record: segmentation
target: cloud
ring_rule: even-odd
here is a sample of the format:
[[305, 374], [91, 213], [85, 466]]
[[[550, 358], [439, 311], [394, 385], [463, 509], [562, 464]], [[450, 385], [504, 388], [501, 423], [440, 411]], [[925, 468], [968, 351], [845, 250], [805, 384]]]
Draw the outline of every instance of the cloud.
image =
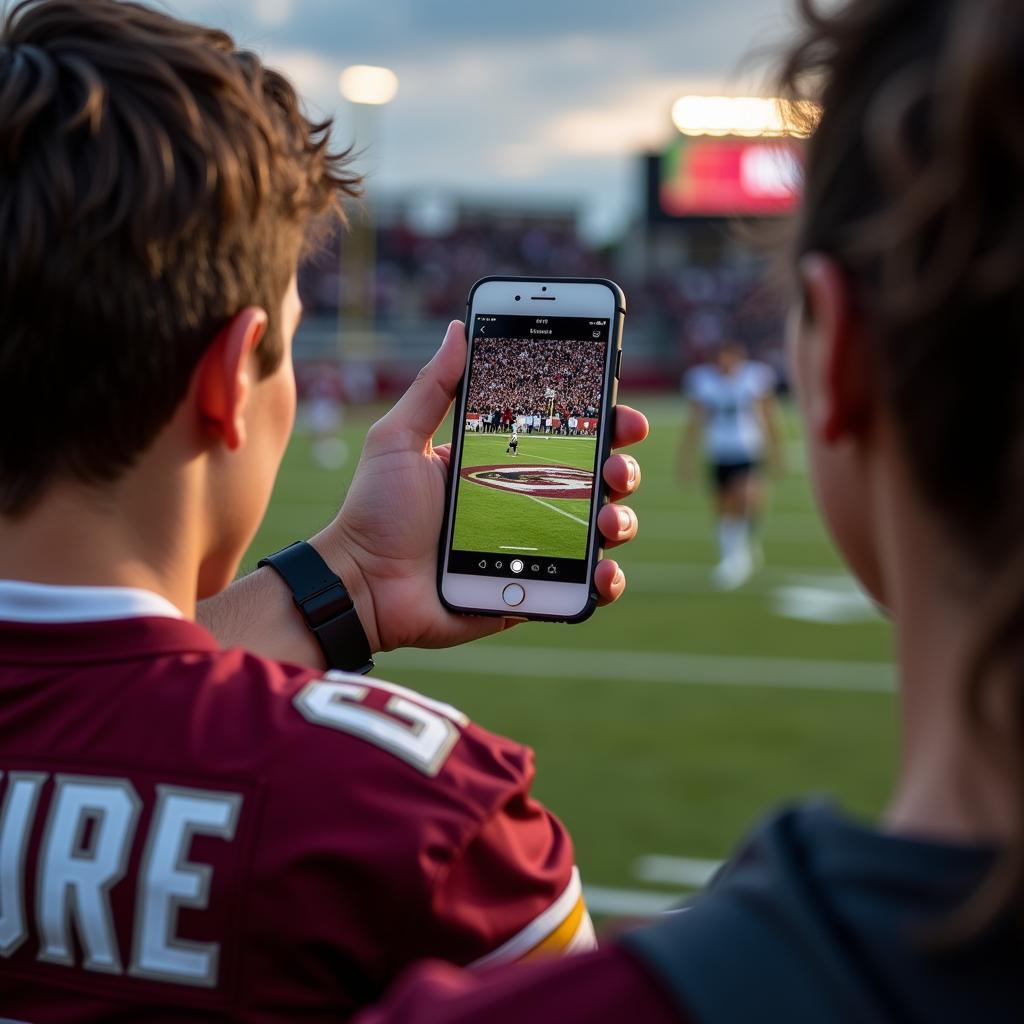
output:
[[278, 49], [268, 48], [263, 56], [267, 63], [285, 73], [301, 96], [308, 102], [314, 104], [322, 110], [329, 111], [336, 105], [338, 97], [338, 78], [340, 70], [337, 63], [321, 52], [300, 48]]
[[556, 152], [574, 156], [623, 156], [661, 148], [670, 134], [669, 111], [674, 100], [683, 94], [702, 91], [708, 87], [707, 81], [679, 78], [667, 78], [660, 80], [639, 83], [597, 105], [577, 107], [549, 118], [544, 127], [542, 145]]
[[758, 92], [764, 68], [745, 59], [753, 47], [780, 35], [791, 0], [540, 0], [519, 0], [514, 4], [485, 4], [477, 0], [222, 0], [169, 0], [169, 6], [188, 16], [227, 28], [239, 40], [291, 76], [316, 113], [336, 116], [339, 142], [350, 142], [356, 129], [353, 111], [337, 94], [337, 74], [349, 63], [385, 64], [396, 71], [401, 82], [395, 102], [375, 113], [371, 149], [363, 163], [371, 172], [369, 190], [405, 191], [430, 188], [469, 194], [561, 198], [580, 204], [592, 219], [622, 222], [640, 200], [633, 153], [663, 143], [672, 133], [668, 114], [672, 101], [683, 92]]
[[294, 6], [292, 0], [254, 0], [252, 7], [252, 12], [256, 21], [269, 28], [276, 28], [290, 21], [294, 14]]

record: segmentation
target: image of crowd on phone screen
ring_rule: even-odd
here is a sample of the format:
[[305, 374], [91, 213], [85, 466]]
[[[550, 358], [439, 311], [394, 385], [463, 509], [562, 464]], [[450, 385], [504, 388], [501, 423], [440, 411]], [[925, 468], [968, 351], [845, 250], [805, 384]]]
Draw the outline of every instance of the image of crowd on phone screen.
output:
[[590, 503], [592, 498], [607, 347], [606, 339], [479, 338], [474, 342], [466, 407], [453, 547], [462, 551], [520, 551], [531, 555], [583, 559], [587, 548]]
[[527, 435], [596, 436], [604, 371], [605, 341], [499, 338], [480, 338], [475, 341], [465, 427], [472, 432]]

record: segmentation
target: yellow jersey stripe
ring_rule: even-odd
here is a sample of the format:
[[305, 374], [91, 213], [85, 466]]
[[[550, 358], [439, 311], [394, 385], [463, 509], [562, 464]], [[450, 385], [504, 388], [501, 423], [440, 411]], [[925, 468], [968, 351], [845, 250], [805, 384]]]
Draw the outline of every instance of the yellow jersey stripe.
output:
[[563, 948], [578, 936], [580, 949], [592, 948], [596, 944], [593, 939], [593, 929], [583, 903], [582, 887], [578, 870], [574, 867], [567, 887], [553, 903], [519, 932], [496, 949], [471, 964], [473, 968], [488, 966], [496, 963], [517, 961], [530, 954], [540, 945], [561, 931], [566, 922], [575, 917], [575, 928], [566, 932]]
[[549, 935], [530, 950], [525, 953], [520, 959], [525, 960], [540, 958], [557, 954], [567, 949], [576, 935], [586, 912], [584, 901], [581, 895], [568, 917]]

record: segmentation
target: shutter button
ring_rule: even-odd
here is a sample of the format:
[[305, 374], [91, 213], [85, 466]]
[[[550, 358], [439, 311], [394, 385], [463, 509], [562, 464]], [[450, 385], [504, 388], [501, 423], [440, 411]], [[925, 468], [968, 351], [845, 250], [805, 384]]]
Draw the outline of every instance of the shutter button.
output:
[[523, 587], [515, 582], [506, 586], [502, 592], [502, 597], [506, 604], [512, 607], [515, 607], [521, 604], [525, 598], [525, 591]]

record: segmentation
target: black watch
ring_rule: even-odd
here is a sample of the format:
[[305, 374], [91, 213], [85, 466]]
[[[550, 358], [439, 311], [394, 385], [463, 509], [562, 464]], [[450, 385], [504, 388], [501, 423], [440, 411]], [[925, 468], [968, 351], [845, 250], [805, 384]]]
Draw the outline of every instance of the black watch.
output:
[[348, 591], [341, 580], [327, 565], [315, 549], [305, 541], [297, 541], [259, 561], [257, 567], [270, 566], [283, 579], [292, 592], [294, 602], [309, 629], [314, 633], [323, 652], [328, 667], [361, 674], [367, 674], [374, 666], [368, 641]]

